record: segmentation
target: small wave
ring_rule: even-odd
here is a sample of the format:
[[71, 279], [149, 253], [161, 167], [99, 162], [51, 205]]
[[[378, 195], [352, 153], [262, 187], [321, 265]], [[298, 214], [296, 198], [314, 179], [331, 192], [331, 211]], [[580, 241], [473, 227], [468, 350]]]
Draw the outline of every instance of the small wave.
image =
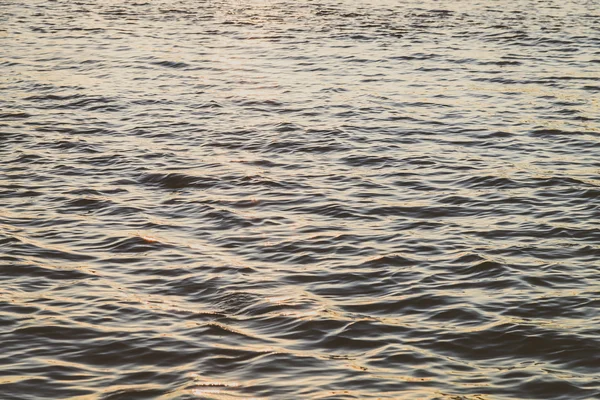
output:
[[124, 238], [120, 237], [114, 237], [105, 239], [104, 241], [90, 247], [97, 250], [101, 250], [116, 254], [123, 253], [145, 253], [155, 251], [161, 251], [174, 248], [174, 246], [165, 242], [141, 236], [133, 236]]
[[7, 113], [0, 113], [0, 120], [17, 120], [31, 118], [32, 116], [31, 114], [23, 112], [11, 112]]
[[150, 173], [142, 176], [139, 180], [142, 184], [157, 186], [166, 189], [176, 189], [195, 188], [204, 189], [211, 188], [220, 184], [219, 180], [213, 178], [188, 175], [181, 173]]
[[47, 95], [39, 95], [27, 97], [26, 99], [35, 104], [37, 108], [44, 109], [66, 110], [85, 109], [89, 111], [95, 111], [99, 110], [110, 111], [117, 111], [123, 108], [115, 100], [101, 96], [93, 96], [77, 94], [69, 95], [63, 95], [49, 94]]
[[186, 63], [182, 62], [168, 61], [157, 61], [150, 64], [163, 67], [170, 68], [178, 69], [182, 69], [190, 67], [190, 65]]

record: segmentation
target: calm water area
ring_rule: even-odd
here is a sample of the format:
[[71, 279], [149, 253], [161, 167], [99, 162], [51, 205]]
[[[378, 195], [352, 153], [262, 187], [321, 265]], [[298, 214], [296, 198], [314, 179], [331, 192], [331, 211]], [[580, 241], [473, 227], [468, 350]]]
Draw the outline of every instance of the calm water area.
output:
[[600, 400], [600, 0], [0, 0], [0, 399], [160, 399], [320, 399], [499, 400], [520, 399]]

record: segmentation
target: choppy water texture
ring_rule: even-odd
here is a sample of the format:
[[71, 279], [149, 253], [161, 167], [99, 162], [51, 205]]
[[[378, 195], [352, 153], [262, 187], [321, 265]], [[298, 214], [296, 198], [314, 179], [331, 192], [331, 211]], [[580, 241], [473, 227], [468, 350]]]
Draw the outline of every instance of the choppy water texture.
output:
[[600, 3], [594, 0], [486, 1], [355, 1], [349, 0], [281, 1], [91, 1], [1, 0], [0, 128], [0, 398], [5, 399], [243, 399], [591, 399], [600, 397]]

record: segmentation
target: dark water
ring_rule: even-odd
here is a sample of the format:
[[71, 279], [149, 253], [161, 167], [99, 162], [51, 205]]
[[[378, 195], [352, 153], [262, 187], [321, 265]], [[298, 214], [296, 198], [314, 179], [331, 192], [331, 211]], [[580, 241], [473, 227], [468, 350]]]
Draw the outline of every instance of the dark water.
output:
[[488, 1], [354, 1], [350, 0], [280, 1], [90, 1], [0, 1], [0, 305], [0, 399], [368, 399], [591, 399], [600, 397], [600, 1]]

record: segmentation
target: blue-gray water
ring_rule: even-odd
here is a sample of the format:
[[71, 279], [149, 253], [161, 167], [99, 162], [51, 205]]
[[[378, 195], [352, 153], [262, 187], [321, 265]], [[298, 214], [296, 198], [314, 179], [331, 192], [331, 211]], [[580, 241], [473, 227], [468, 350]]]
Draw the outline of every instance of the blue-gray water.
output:
[[376, 399], [591, 399], [600, 397], [600, 2], [595, 0], [437, 1], [345, 0], [91, 1], [1, 0], [0, 5], [0, 399]]

